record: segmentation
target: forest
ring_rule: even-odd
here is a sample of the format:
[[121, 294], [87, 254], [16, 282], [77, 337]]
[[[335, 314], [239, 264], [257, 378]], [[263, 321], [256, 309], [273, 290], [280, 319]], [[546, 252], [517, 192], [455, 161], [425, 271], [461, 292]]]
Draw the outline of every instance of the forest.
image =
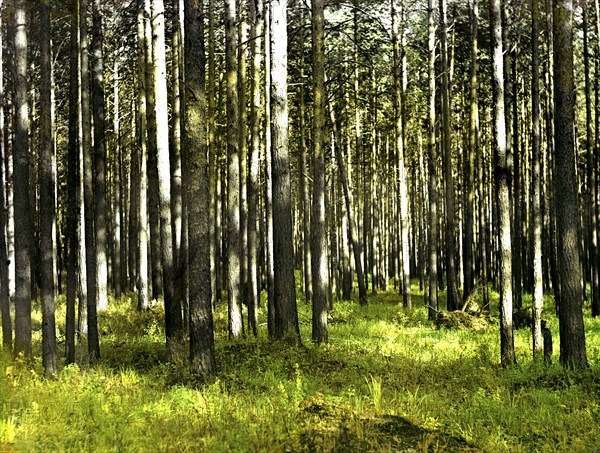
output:
[[597, 451], [600, 440], [600, 0], [0, 0], [0, 277], [0, 451]]

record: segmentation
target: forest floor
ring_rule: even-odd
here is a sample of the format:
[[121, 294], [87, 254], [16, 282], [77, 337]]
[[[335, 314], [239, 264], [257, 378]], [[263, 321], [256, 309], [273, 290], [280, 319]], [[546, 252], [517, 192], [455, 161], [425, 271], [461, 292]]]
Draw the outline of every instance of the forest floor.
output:
[[[517, 330], [515, 337], [518, 365], [505, 369], [499, 367], [499, 325], [493, 309], [487, 331], [438, 329], [428, 320], [421, 296], [414, 287], [413, 311], [403, 311], [400, 297], [392, 291], [370, 296], [368, 307], [360, 307], [356, 301], [336, 302], [330, 316], [329, 345], [315, 346], [310, 339], [310, 308], [303, 299], [298, 299], [303, 347], [269, 340], [263, 324], [257, 338], [250, 336], [235, 343], [226, 339], [226, 303], [217, 307], [215, 323], [218, 375], [211, 383], [201, 383], [188, 372], [183, 351], [179, 362], [164, 363], [163, 311], [157, 308], [145, 313], [135, 312], [135, 301], [127, 297], [111, 302], [111, 308], [99, 315], [102, 361], [92, 367], [86, 365], [83, 351], [78, 359], [82, 365], [62, 366], [57, 379], [45, 379], [39, 357], [33, 361], [13, 360], [0, 350], [0, 452], [92, 451], [195, 452], [268, 451], [272, 452], [455, 451], [538, 451], [593, 452], [600, 446], [600, 320], [585, 316], [589, 370], [567, 373], [558, 363], [558, 324], [551, 308], [546, 314], [554, 333], [554, 364], [547, 366], [531, 361], [530, 329]], [[39, 306], [34, 306], [34, 348], [40, 357]], [[58, 326], [60, 346], [64, 348], [63, 325]], [[64, 298], [60, 301], [58, 317], [64, 320]], [[553, 307], [549, 297], [545, 306]]]

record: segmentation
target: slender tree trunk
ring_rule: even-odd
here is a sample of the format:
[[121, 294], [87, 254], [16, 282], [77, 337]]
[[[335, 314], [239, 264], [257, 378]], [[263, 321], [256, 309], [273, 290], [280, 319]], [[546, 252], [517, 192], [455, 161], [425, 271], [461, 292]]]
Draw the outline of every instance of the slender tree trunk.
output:
[[313, 292], [312, 297], [312, 341], [319, 343], [328, 343], [328, 323], [327, 319], [328, 293], [330, 288], [327, 261], [327, 246], [325, 193], [326, 189], [325, 179], [325, 145], [324, 141], [325, 117], [325, 92], [324, 88], [325, 70], [324, 37], [324, 0], [312, 0], [312, 49], [313, 71], [313, 178], [311, 220], [310, 230], [311, 234], [310, 243], [312, 249], [310, 253]]
[[138, 59], [138, 82], [137, 97], [138, 133], [138, 143], [139, 157], [136, 156], [136, 166], [139, 166], [139, 183], [138, 190], [135, 195], [137, 199], [137, 214], [139, 225], [139, 230], [136, 234], [138, 252], [137, 263], [137, 310], [147, 310], [149, 306], [148, 255], [148, 240], [149, 236], [148, 225], [148, 199], [147, 194], [148, 188], [147, 167], [148, 145], [146, 133], [147, 123], [147, 92], [146, 61], [147, 51], [144, 13], [145, 9], [145, 0], [139, 0], [137, 25]]
[[87, 17], [88, 5], [87, 0], [80, 0], [80, 52], [81, 93], [82, 137], [81, 147], [83, 154], [83, 179], [85, 238], [85, 249], [87, 296], [87, 327], [89, 360], [93, 363], [99, 358], [99, 342], [97, 326], [97, 286], [98, 282], [94, 227], [94, 198], [92, 134], [90, 103], [89, 51], [88, 42]]
[[441, 86], [443, 142], [442, 142], [445, 184], [445, 201], [446, 217], [445, 228], [446, 250], [445, 256], [446, 262], [447, 292], [447, 310], [455, 310], [460, 308], [460, 297], [458, 292], [457, 277], [455, 261], [456, 248], [455, 241], [455, 214], [454, 183], [452, 163], [451, 135], [450, 126], [450, 98], [448, 56], [447, 29], [447, 0], [439, 0], [440, 15], [441, 57]]
[[181, 0], [173, 0], [174, 15], [173, 26], [171, 86], [172, 93], [171, 106], [171, 132], [170, 149], [171, 207], [174, 271], [174, 297], [182, 301], [184, 317], [184, 325], [188, 326], [187, 317], [187, 304], [184, 299], [184, 280], [185, 258], [181, 252], [184, 210], [183, 201], [182, 176], [182, 154], [181, 150], [182, 144], [182, 91], [181, 82], [184, 77], [183, 65], [182, 20], [183, 14]]
[[[8, 263], [7, 240], [7, 218], [4, 208], [6, 204], [5, 179], [4, 167], [6, 148], [5, 150], [4, 109], [5, 102], [3, 77], [0, 77], [0, 205], [3, 209], [0, 213], [0, 263]], [[10, 311], [9, 278], [8, 265], [2, 265], [0, 268], [0, 315], [2, 319], [2, 329], [3, 335], [2, 342], [3, 348], [9, 351], [12, 350], [12, 336], [13, 332]], [[3, 74], [3, 38], [4, 28], [2, 22], [2, 18], [0, 15], [0, 74]], [[0, 11], [3, 6], [3, 0], [0, 0]]]
[[169, 149], [168, 116], [166, 73], [164, 8], [163, 0], [152, 0], [152, 24], [153, 50], [152, 54], [154, 78], [154, 93], [156, 120], [156, 141], [158, 177], [159, 210], [160, 222], [161, 254], [163, 273], [163, 281], [165, 312], [165, 321], [167, 352], [171, 358], [178, 343], [182, 340], [183, 332], [183, 325], [181, 307], [181, 300], [176, 298], [174, 280], [174, 248], [171, 220], [171, 190]]
[[14, 198], [16, 283], [15, 302], [15, 334], [14, 353], [30, 356], [32, 351], [31, 300], [31, 259], [33, 234], [30, 207], [29, 179], [29, 127], [27, 71], [28, 67], [27, 48], [28, 38], [26, 0], [15, 0], [14, 9], [14, 44], [15, 48], [14, 59], [15, 70], [14, 79], [14, 90], [15, 124], [13, 154], [14, 164]]
[[122, 290], [122, 255], [121, 250], [126, 248], [123, 239], [123, 230], [122, 226], [124, 222], [122, 217], [123, 207], [122, 199], [124, 194], [122, 190], [123, 187], [121, 170], [122, 168], [122, 154], [120, 138], [120, 104], [119, 61], [119, 56], [115, 54], [115, 60], [113, 64], [113, 128], [112, 135], [113, 139], [114, 153], [112, 173], [113, 179], [112, 189], [113, 215], [113, 235], [114, 249], [112, 269], [112, 279], [115, 298], [120, 298]]
[[273, 207], [273, 245], [275, 313], [275, 338], [282, 339], [289, 335], [300, 343], [300, 335], [296, 302], [292, 229], [290, 162], [288, 143], [287, 48], [287, 0], [271, 0], [271, 18], [270, 37], [271, 45], [271, 88], [270, 92], [271, 104], [272, 174], [273, 182], [272, 189]]
[[108, 309], [108, 268], [107, 245], [107, 204], [106, 171], [105, 115], [104, 86], [104, 69], [102, 44], [103, 40], [101, 4], [101, 0], [93, 0], [93, 28], [91, 45], [92, 59], [92, 93], [94, 148], [93, 166], [94, 172], [93, 182], [94, 198], [94, 224], [95, 246], [96, 272], [96, 302], [98, 311]]
[[543, 305], [542, 245], [541, 179], [540, 121], [539, 56], [539, 49], [540, 15], [539, 0], [532, 0], [532, 163], [532, 200], [531, 219], [533, 267], [532, 319], [533, 358], [543, 358], [543, 344], [541, 324], [541, 320]]
[[55, 167], [52, 97], [52, 56], [51, 33], [51, 8], [49, 0], [42, 0], [40, 12], [40, 33], [41, 76], [40, 93], [40, 142], [39, 165], [40, 201], [40, 216], [41, 268], [42, 337], [42, 361], [46, 374], [51, 376], [57, 374], [57, 359], [55, 313], [56, 302], [54, 241], [53, 228], [56, 216], [55, 187]]
[[584, 30], [584, 61], [586, 124], [586, 162], [587, 172], [586, 176], [587, 180], [587, 206], [585, 210], [587, 232], [586, 236], [587, 248], [587, 271], [586, 275], [590, 283], [591, 295], [592, 315], [598, 316], [597, 308], [600, 306], [600, 301], [594, 287], [594, 283], [595, 263], [597, 259], [597, 252], [594, 237], [595, 233], [594, 228], [595, 206], [596, 201], [594, 197], [595, 188], [594, 175], [595, 171], [594, 162], [594, 143], [592, 109], [590, 67], [589, 32], [589, 0], [583, 1], [583, 22], [582, 26]]
[[258, 334], [258, 312], [260, 299], [259, 280], [259, 256], [258, 215], [260, 183], [259, 178], [260, 165], [259, 161], [260, 153], [260, 121], [262, 105], [261, 82], [261, 66], [262, 36], [264, 28], [264, 19], [263, 6], [261, 0], [248, 0], [251, 21], [250, 44], [252, 62], [251, 95], [252, 100], [250, 114], [251, 143], [250, 162], [250, 169], [248, 177], [248, 291], [247, 295], [249, 326], [255, 336]]
[[438, 262], [437, 243], [438, 239], [437, 190], [437, 157], [435, 128], [436, 120], [436, 81], [435, 66], [436, 54], [435, 33], [436, 27], [434, 13], [434, 0], [428, 0], [428, 37], [429, 59], [428, 69], [429, 81], [429, 101], [428, 136], [428, 162], [429, 184], [428, 192], [429, 214], [429, 231], [428, 235], [429, 243], [428, 257], [429, 279], [429, 296], [428, 319], [433, 320], [437, 316], [438, 308]]
[[205, 63], [203, 23], [203, 1], [185, 0], [185, 59], [184, 126], [185, 185], [187, 192], [187, 200], [194, 200], [187, 206], [189, 235], [190, 297], [190, 357], [192, 371], [206, 376], [215, 373], [213, 321], [211, 301], [210, 268], [210, 214], [208, 165], [205, 135], [206, 129]]
[[512, 295], [512, 264], [510, 232], [510, 210], [509, 189], [510, 171], [508, 167], [507, 156], [504, 86], [504, 68], [501, 13], [499, 0], [492, 0], [490, 4], [491, 28], [493, 39], [493, 83], [496, 166], [495, 171], [495, 177], [499, 218], [498, 225], [500, 252], [500, 318], [501, 364], [507, 366], [515, 363], [514, 344], [512, 317], [513, 302]]
[[271, 99], [270, 95], [272, 82], [271, 77], [271, 9], [267, 0], [264, 0], [265, 22], [265, 109], [265, 174], [266, 178], [265, 203], [265, 250], [267, 282], [268, 308], [267, 318], [269, 337], [276, 337], [276, 325], [275, 292], [274, 287], [275, 283], [274, 260], [273, 207], [273, 187], [272, 166]]
[[151, 267], [151, 298], [157, 301], [163, 295], [162, 260], [160, 228], [158, 168], [157, 157], [157, 123], [155, 101], [153, 56], [154, 50], [152, 23], [152, 13], [151, 0], [145, 0], [144, 5], [145, 29], [145, 67], [147, 115], [147, 125], [146, 123], [148, 152], [147, 163], [148, 192], [147, 190], [150, 240], [150, 250], [149, 263]]
[[[302, 251], [303, 288], [305, 295], [306, 302], [312, 301], [313, 293], [312, 268], [311, 233], [310, 227], [311, 221], [311, 192], [310, 179], [312, 164], [312, 159], [309, 160], [307, 141], [306, 110], [306, 84], [302, 82], [299, 88], [299, 103], [298, 107], [300, 142], [300, 166], [299, 175], [300, 195], [302, 210], [302, 238], [303, 236]], [[305, 81], [305, 53], [302, 52], [300, 64], [300, 74], [301, 80]], [[302, 34], [302, 45], [304, 45], [306, 35]], [[305, 19], [303, 14], [302, 19], [304, 25]]]
[[241, 280], [241, 239], [240, 208], [239, 115], [237, 52], [238, 41], [236, 23], [237, 0], [227, 0], [225, 6], [226, 56], [227, 104], [227, 145], [228, 167], [227, 200], [227, 280], [229, 323], [229, 339], [236, 339], [243, 335]]
[[399, 34], [400, 26], [400, 16], [392, 0], [392, 11], [393, 29], [392, 36], [394, 55], [395, 113], [395, 151], [398, 163], [398, 179], [400, 225], [401, 242], [400, 249], [402, 255], [401, 264], [403, 299], [403, 306], [407, 309], [411, 309], [410, 266], [409, 219], [408, 216], [408, 188], [406, 179], [404, 135], [403, 105], [402, 56], [405, 50], [401, 49]]
[[556, 195], [558, 252], [558, 269], [560, 281], [560, 306], [559, 315], [561, 352], [560, 357], [561, 363], [568, 368], [587, 367], [587, 360], [582, 308], [583, 302], [583, 289], [581, 283], [581, 263], [579, 257], [578, 236], [578, 202], [576, 182], [574, 128], [575, 89], [573, 67], [573, 37], [572, 28], [573, 0], [556, 0], [554, 10], [554, 59], [555, 123]]
[[470, 0], [471, 36], [470, 88], [469, 146], [464, 161], [464, 175], [466, 198], [465, 196], [464, 220], [463, 263], [464, 280], [463, 301], [467, 300], [474, 288], [474, 265], [473, 261], [474, 231], [474, 224], [475, 216], [474, 212], [475, 196], [475, 158], [479, 145], [479, 120], [478, 97], [478, 25], [479, 15], [478, 0]]

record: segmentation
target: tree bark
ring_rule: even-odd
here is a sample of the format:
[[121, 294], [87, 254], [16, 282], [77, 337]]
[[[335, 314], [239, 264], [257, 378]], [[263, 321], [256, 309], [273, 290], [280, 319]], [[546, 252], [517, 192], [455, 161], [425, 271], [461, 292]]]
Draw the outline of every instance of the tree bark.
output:
[[237, 0], [227, 0], [225, 6], [226, 56], [227, 113], [227, 145], [228, 167], [227, 198], [227, 279], [229, 326], [229, 339], [236, 339], [243, 335], [241, 280], [241, 239], [240, 206], [239, 113], [237, 54], [238, 43], [236, 21]]
[[533, 358], [542, 358], [544, 353], [541, 323], [543, 304], [542, 246], [541, 180], [540, 123], [539, 54], [540, 10], [538, 0], [532, 0], [532, 163], [532, 188], [532, 206], [530, 219], [532, 239], [533, 286], [532, 299], [532, 318]]
[[209, 180], [206, 141], [206, 126], [205, 65], [203, 20], [203, 1], [185, 0], [185, 57], [184, 126], [184, 176], [187, 193], [186, 200], [194, 200], [187, 206], [188, 226], [190, 280], [189, 284], [190, 292], [190, 358], [192, 371], [204, 375], [214, 374], [216, 370], [214, 350], [213, 315], [212, 316], [210, 273], [210, 221]]
[[272, 160], [271, 164], [273, 183], [272, 189], [273, 207], [273, 242], [275, 314], [275, 338], [283, 339], [288, 335], [300, 343], [300, 336], [296, 301], [294, 267], [294, 251], [292, 233], [292, 217], [289, 144], [288, 139], [287, 52], [287, 0], [271, 0], [271, 26], [270, 30], [271, 52], [271, 89], [270, 93], [271, 103], [271, 118]]
[[324, 39], [324, 0], [312, 0], [312, 19], [311, 23], [312, 37], [313, 81], [313, 176], [311, 221], [310, 229], [311, 233], [310, 244], [312, 249], [310, 253], [311, 258], [312, 288], [312, 340], [317, 343], [328, 343], [328, 325], [327, 314], [329, 283], [329, 276], [327, 262], [327, 249], [325, 191], [326, 191], [325, 174], [324, 130], [325, 126], [325, 92], [324, 88], [325, 70]]
[[93, 179], [94, 201], [94, 222], [95, 250], [90, 252], [95, 253], [96, 265], [96, 302], [98, 310], [106, 310], [108, 306], [108, 287], [107, 226], [108, 226], [107, 215], [106, 161], [105, 120], [104, 80], [102, 15], [101, 10], [101, 0], [93, 0], [93, 23], [91, 47], [92, 59], [92, 96], [93, 118], [93, 142], [94, 150], [93, 163], [94, 175]]
[[464, 182], [465, 188], [464, 225], [463, 258], [463, 268], [464, 278], [463, 299], [464, 303], [471, 294], [474, 288], [474, 265], [473, 260], [474, 232], [475, 174], [474, 170], [476, 154], [479, 147], [479, 120], [478, 97], [478, 25], [479, 15], [478, 0], [470, 0], [471, 36], [470, 88], [469, 142], [468, 152], [464, 160]]
[[136, 194], [137, 202], [137, 215], [140, 229], [136, 233], [138, 253], [137, 262], [137, 310], [147, 310], [149, 306], [148, 256], [148, 199], [147, 194], [148, 188], [147, 167], [148, 145], [146, 133], [147, 123], [147, 99], [146, 94], [148, 90], [146, 86], [147, 80], [145, 71], [146, 65], [146, 41], [144, 10], [145, 12], [145, 0], [140, 0], [138, 5], [137, 30], [138, 56], [138, 87], [137, 91], [138, 137], [138, 145], [139, 157], [136, 156], [136, 165], [139, 169], [139, 186]]
[[259, 161], [260, 155], [260, 125], [262, 104], [261, 81], [261, 66], [262, 36], [264, 28], [264, 12], [262, 2], [258, 0], [248, 0], [248, 5], [250, 12], [251, 27], [250, 36], [251, 72], [251, 103], [250, 118], [251, 140], [250, 163], [248, 178], [248, 270], [247, 278], [248, 286], [247, 296], [249, 327], [255, 336], [258, 334], [258, 312], [260, 299], [259, 276], [259, 256], [258, 215], [260, 183], [259, 178], [260, 165]]
[[31, 260], [33, 233], [30, 206], [29, 179], [29, 125], [27, 72], [28, 68], [27, 47], [28, 40], [26, 0], [15, 0], [14, 9], [14, 70], [14, 90], [15, 124], [13, 154], [14, 168], [15, 269], [16, 280], [15, 303], [15, 334], [14, 353], [30, 356], [32, 352], [31, 298]]
[[493, 85], [494, 107], [495, 147], [495, 183], [497, 200], [499, 244], [500, 262], [500, 330], [501, 362], [504, 367], [515, 363], [513, 328], [512, 321], [512, 262], [509, 188], [510, 172], [507, 160], [507, 147], [504, 86], [504, 65], [500, 0], [491, 0], [490, 4], [491, 28], [493, 40]]
[[428, 320], [435, 320], [438, 310], [438, 257], [437, 246], [438, 242], [437, 187], [437, 170], [436, 133], [436, 81], [435, 66], [436, 54], [435, 33], [436, 27], [434, 13], [434, 0], [428, 0], [428, 37], [429, 59], [428, 67], [429, 85], [428, 149], [428, 162], [429, 184], [428, 192], [429, 214], [429, 232], [428, 237], [429, 241], [428, 256], [429, 280], [429, 291]]
[[578, 202], [575, 160], [574, 125], [575, 90], [573, 69], [573, 35], [572, 28], [573, 0], [556, 0], [554, 4], [554, 62], [555, 120], [556, 195], [558, 255], [558, 269], [560, 281], [560, 307], [559, 314], [560, 336], [560, 360], [565, 368], [578, 368], [587, 367], [587, 360], [582, 308], [583, 302], [583, 289], [581, 283], [581, 265], [579, 257], [578, 234]]
[[[9, 276], [8, 265], [2, 265], [0, 268], [0, 315], [2, 319], [2, 330], [3, 334], [2, 343], [4, 349], [12, 351], [12, 338], [13, 332], [10, 311]], [[5, 150], [4, 109], [5, 102], [3, 77], [0, 77], [0, 205], [3, 209], [6, 204], [5, 177], [4, 167], [6, 148]], [[7, 238], [6, 230], [7, 222], [7, 217], [4, 209], [0, 213], [0, 263], [8, 263]], [[0, 15], [0, 74], [3, 74], [3, 38], [4, 28], [2, 22], [2, 18]], [[3, 6], [3, 0], [0, 0], [0, 10]]]
[[403, 97], [403, 55], [404, 51], [401, 47], [400, 38], [400, 24], [401, 16], [392, 0], [392, 18], [393, 26], [392, 38], [394, 55], [395, 117], [394, 121], [395, 125], [395, 149], [398, 165], [398, 180], [400, 225], [399, 225], [401, 237], [400, 251], [401, 255], [401, 266], [403, 301], [404, 308], [408, 309], [412, 308], [411, 298], [410, 275], [410, 253], [408, 203], [408, 188], [406, 179], [405, 148], [404, 140]]
[[158, 181], [161, 251], [161, 259], [163, 271], [163, 282], [165, 313], [165, 322], [167, 353], [171, 357], [183, 336], [183, 325], [180, 299], [176, 298], [174, 279], [174, 248], [171, 220], [171, 178], [169, 155], [168, 112], [166, 75], [165, 34], [164, 4], [163, 0], [152, 0], [152, 24], [153, 50], [152, 54], [154, 78], [154, 93], [156, 120], [156, 140]]
[[448, 56], [447, 21], [447, 0], [439, 0], [440, 16], [441, 80], [442, 118], [443, 139], [442, 143], [445, 181], [445, 229], [446, 251], [445, 255], [446, 263], [447, 291], [447, 310], [454, 310], [460, 308], [460, 298], [458, 290], [457, 277], [455, 262], [456, 249], [455, 240], [455, 214], [454, 181], [453, 175], [450, 122], [450, 99]]
[[56, 218], [55, 183], [55, 173], [54, 136], [52, 98], [52, 55], [51, 32], [51, 8], [49, 0], [43, 0], [40, 9], [40, 44], [41, 66], [40, 103], [40, 142], [39, 165], [40, 201], [40, 223], [41, 263], [42, 340], [42, 361], [46, 374], [50, 376], [57, 375], [57, 359], [55, 313], [56, 302], [54, 241], [53, 228]]

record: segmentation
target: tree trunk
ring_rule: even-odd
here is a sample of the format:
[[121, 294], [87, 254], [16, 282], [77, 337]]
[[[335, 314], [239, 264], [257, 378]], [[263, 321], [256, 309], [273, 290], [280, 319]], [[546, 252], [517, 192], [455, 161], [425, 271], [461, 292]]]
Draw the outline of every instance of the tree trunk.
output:
[[542, 245], [541, 181], [540, 125], [540, 115], [539, 64], [539, 47], [540, 17], [539, 0], [532, 0], [532, 163], [532, 188], [532, 204], [530, 224], [532, 239], [533, 284], [532, 301], [532, 318], [533, 358], [543, 358], [543, 342], [541, 324], [541, 320], [543, 305]]
[[491, 26], [493, 41], [493, 84], [494, 106], [495, 148], [495, 184], [497, 195], [498, 225], [500, 252], [500, 325], [501, 361], [502, 365], [507, 366], [515, 363], [513, 328], [512, 321], [512, 270], [509, 187], [510, 175], [507, 159], [507, 148], [504, 89], [504, 68], [500, 0], [492, 0], [490, 4]]
[[[138, 256], [136, 261], [137, 265], [137, 310], [147, 310], [149, 306], [148, 257], [148, 199], [147, 194], [148, 188], [147, 167], [148, 145], [146, 133], [147, 123], [147, 101], [146, 94], [148, 90], [146, 86], [147, 78], [145, 73], [146, 63], [146, 40], [144, 12], [145, 8], [145, 0], [140, 0], [138, 5], [137, 30], [138, 56], [138, 84], [137, 95], [138, 133], [138, 146], [139, 158], [137, 155], [135, 164], [139, 169], [139, 185], [134, 196], [137, 198], [137, 215], [140, 229], [136, 233], [135, 239], [137, 240]], [[135, 240], [131, 236], [130, 241]]]
[[479, 17], [478, 0], [470, 0], [471, 36], [470, 88], [469, 144], [467, 153], [464, 160], [464, 184], [465, 188], [464, 225], [463, 258], [463, 268], [464, 278], [463, 299], [464, 303], [471, 294], [474, 288], [474, 267], [473, 260], [474, 234], [475, 172], [475, 158], [479, 145], [479, 121], [478, 98], [478, 23]]
[[56, 302], [54, 241], [53, 228], [56, 218], [55, 183], [55, 173], [54, 136], [52, 98], [52, 56], [51, 33], [51, 8], [49, 0], [44, 0], [41, 5], [40, 14], [40, 44], [41, 66], [40, 103], [40, 141], [39, 164], [40, 206], [41, 279], [42, 329], [42, 362], [47, 375], [52, 376], [57, 373], [57, 358], [55, 312]]
[[270, 92], [271, 104], [271, 118], [272, 160], [271, 164], [273, 183], [272, 188], [273, 208], [273, 245], [275, 313], [275, 338], [282, 339], [288, 336], [300, 343], [300, 337], [295, 289], [294, 262], [294, 253], [292, 233], [290, 166], [288, 135], [287, 56], [287, 0], [272, 0], [270, 9], [271, 13], [270, 39], [271, 43], [271, 88]]
[[237, 13], [236, 0], [227, 0], [225, 7], [226, 53], [227, 109], [227, 145], [228, 167], [227, 198], [227, 280], [229, 323], [229, 339], [237, 339], [243, 334], [241, 280], [241, 240], [240, 207], [239, 116], [237, 53], [238, 42], [236, 25]]
[[87, 18], [88, 5], [87, 0], [80, 0], [80, 46], [81, 100], [81, 114], [82, 120], [81, 129], [83, 160], [84, 221], [85, 227], [85, 250], [87, 297], [86, 316], [87, 322], [88, 350], [90, 362], [96, 361], [99, 357], [99, 342], [97, 326], [97, 286], [98, 282], [94, 227], [94, 196], [92, 138], [90, 103], [89, 55], [88, 41]]
[[556, 183], [557, 234], [558, 242], [558, 269], [560, 281], [560, 306], [559, 315], [561, 352], [560, 357], [561, 363], [568, 368], [576, 368], [587, 367], [587, 360], [582, 308], [583, 302], [583, 289], [581, 283], [581, 265], [579, 257], [578, 234], [578, 200], [575, 161], [574, 127], [575, 90], [573, 68], [573, 39], [572, 26], [573, 4], [572, 0], [556, 0], [554, 10], [554, 53], [555, 129]]
[[192, 371], [205, 375], [215, 374], [213, 319], [211, 302], [210, 265], [210, 213], [208, 164], [205, 135], [206, 129], [205, 64], [203, 22], [203, 4], [194, 0], [185, 0], [185, 77], [184, 108], [184, 152], [185, 162], [184, 176], [187, 193], [186, 200], [194, 200], [187, 206], [189, 239], [190, 295], [190, 357]]
[[27, 48], [28, 38], [26, 0], [15, 0], [14, 11], [14, 70], [14, 90], [15, 124], [13, 154], [14, 158], [14, 210], [15, 232], [15, 270], [16, 280], [15, 303], [15, 336], [14, 351], [15, 355], [21, 353], [28, 357], [32, 354], [31, 297], [31, 258], [33, 233], [30, 206], [29, 179], [29, 127], [27, 71], [28, 67]]
[[435, 33], [436, 27], [434, 13], [434, 0], [428, 0], [428, 37], [429, 59], [428, 69], [429, 83], [428, 153], [428, 162], [429, 184], [428, 192], [429, 214], [429, 232], [428, 236], [429, 240], [428, 260], [429, 276], [429, 295], [428, 320], [435, 320], [438, 310], [438, 259], [437, 246], [438, 242], [437, 187], [437, 157], [435, 128], [436, 120], [436, 81], [435, 66], [436, 54]]
[[412, 308], [411, 299], [410, 276], [410, 254], [409, 231], [408, 202], [408, 189], [406, 177], [404, 142], [403, 97], [402, 65], [404, 49], [401, 49], [399, 34], [401, 16], [398, 12], [392, 0], [392, 36], [394, 56], [395, 116], [395, 151], [398, 163], [398, 179], [400, 226], [401, 242], [400, 246], [402, 270], [401, 271], [402, 277], [403, 303], [404, 308], [408, 309]]
[[92, 94], [94, 146], [93, 168], [94, 172], [93, 182], [94, 198], [94, 228], [95, 240], [96, 278], [96, 302], [98, 310], [106, 310], [108, 306], [108, 287], [107, 226], [108, 226], [107, 215], [106, 161], [105, 122], [104, 79], [103, 75], [104, 69], [102, 44], [103, 39], [101, 7], [101, 0], [93, 0], [93, 27], [91, 47], [92, 57]]
[[[9, 276], [8, 265], [2, 265], [0, 268], [0, 315], [2, 319], [2, 329], [3, 335], [2, 342], [3, 348], [9, 351], [12, 350], [12, 324], [10, 313]], [[6, 151], [5, 147], [4, 114], [4, 107], [5, 101], [3, 77], [0, 77], [0, 206], [6, 206], [6, 201], [4, 164]], [[3, 210], [0, 214], [0, 263], [8, 263], [7, 240], [6, 230], [7, 220], [6, 214]], [[3, 38], [4, 28], [2, 22], [2, 17], [0, 17], [0, 74], [4, 74], [3, 59]], [[3, 0], [0, 0], [0, 10], [3, 6]]]
[[443, 140], [442, 142], [445, 184], [445, 201], [446, 217], [445, 228], [446, 250], [445, 256], [446, 262], [447, 292], [447, 310], [460, 309], [460, 297], [458, 291], [455, 261], [456, 250], [455, 239], [455, 215], [454, 182], [452, 164], [451, 134], [450, 127], [450, 99], [447, 32], [447, 5], [446, 0], [439, 0], [440, 15], [441, 59], [441, 84]]
[[324, 136], [325, 122], [325, 92], [324, 88], [325, 70], [324, 37], [324, 0], [312, 0], [312, 44], [313, 78], [313, 178], [311, 220], [310, 232], [312, 286], [313, 290], [312, 299], [312, 341], [319, 343], [328, 343], [328, 327], [327, 314], [329, 283], [329, 278], [327, 262], [327, 246], [325, 193], [326, 189]]
[[264, 19], [263, 6], [261, 0], [248, 0], [248, 5], [250, 12], [251, 27], [250, 38], [250, 51], [252, 60], [251, 73], [251, 101], [250, 120], [251, 138], [250, 169], [248, 177], [248, 272], [247, 276], [248, 286], [247, 296], [249, 327], [255, 336], [258, 334], [258, 312], [260, 299], [259, 276], [259, 255], [258, 216], [260, 185], [259, 177], [260, 165], [259, 161], [260, 153], [260, 124], [262, 104], [261, 85], [261, 66], [262, 36], [264, 28]]
[[[183, 332], [183, 326], [181, 308], [181, 300], [176, 298], [174, 280], [174, 248], [171, 220], [171, 178], [169, 155], [168, 113], [166, 72], [164, 7], [163, 0], [152, 0], [152, 36], [153, 40], [152, 53], [154, 80], [154, 93], [156, 120], [156, 140], [158, 181], [161, 251], [161, 257], [163, 272], [163, 280], [167, 353], [171, 358], [178, 343], [182, 340]], [[153, 256], [152, 260], [158, 258]]]

